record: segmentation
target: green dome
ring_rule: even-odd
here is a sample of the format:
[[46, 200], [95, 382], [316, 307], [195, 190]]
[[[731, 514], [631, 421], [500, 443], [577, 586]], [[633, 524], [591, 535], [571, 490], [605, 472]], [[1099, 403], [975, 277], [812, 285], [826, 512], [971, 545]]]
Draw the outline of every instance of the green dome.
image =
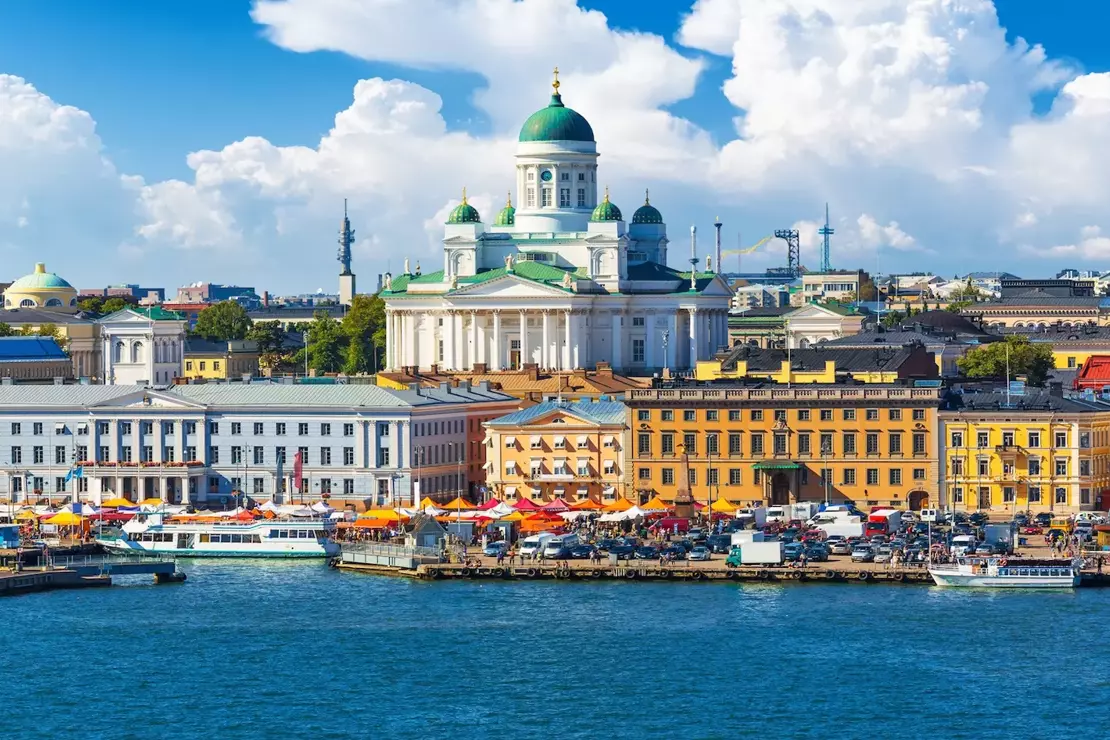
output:
[[655, 207], [650, 204], [649, 196], [647, 191], [645, 191], [645, 203], [635, 211], [632, 220], [632, 224], [664, 224], [661, 213]]
[[620, 210], [616, 205], [610, 202], [607, 188], [603, 200], [594, 210], [591, 217], [591, 221], [595, 222], [616, 221], [622, 221], [622, 216]]
[[462, 202], [451, 211], [447, 223], [451, 224], [480, 223], [481, 219], [477, 209], [468, 204], [465, 188], [464, 187], [462, 197]]
[[74, 289], [68, 282], [54, 273], [45, 272], [45, 264], [37, 263], [34, 273], [22, 277], [13, 282], [7, 289], [13, 291], [51, 289]]
[[499, 213], [496, 218], [495, 223], [496, 226], [511, 226], [515, 224], [515, 209], [511, 203], [511, 195], [507, 200], [504, 208]]
[[519, 142], [568, 141], [595, 142], [594, 134], [588, 121], [580, 114], [564, 105], [558, 92], [552, 95], [548, 106], [532, 114], [523, 124], [519, 137]]

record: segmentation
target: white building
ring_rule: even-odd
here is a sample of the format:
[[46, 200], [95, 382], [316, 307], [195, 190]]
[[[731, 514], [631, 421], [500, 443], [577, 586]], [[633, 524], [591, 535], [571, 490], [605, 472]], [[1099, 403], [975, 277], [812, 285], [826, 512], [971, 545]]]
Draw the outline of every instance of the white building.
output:
[[182, 375], [182, 362], [187, 320], [179, 314], [156, 307], [144, 308], [127, 308], [99, 319], [103, 383], [113, 385], [166, 385], [172, 383], [174, 378]]
[[387, 312], [387, 368], [470, 370], [480, 364], [495, 372], [533, 363], [550, 370], [586, 368], [604, 360], [623, 373], [641, 373], [664, 368], [687, 369], [727, 344], [727, 315], [731, 294], [725, 279], [708, 269], [685, 272], [668, 266], [668, 240], [663, 217], [647, 198], [628, 224], [606, 190], [598, 197], [598, 153], [592, 129], [584, 117], [562, 104], [557, 77], [549, 105], [528, 118], [520, 132], [513, 183], [518, 207], [512, 206], [512, 198], [489, 225], [465, 197], [450, 215], [445, 229], [442, 268], [426, 274], [406, 266], [402, 275], [385, 275], [383, 294]]

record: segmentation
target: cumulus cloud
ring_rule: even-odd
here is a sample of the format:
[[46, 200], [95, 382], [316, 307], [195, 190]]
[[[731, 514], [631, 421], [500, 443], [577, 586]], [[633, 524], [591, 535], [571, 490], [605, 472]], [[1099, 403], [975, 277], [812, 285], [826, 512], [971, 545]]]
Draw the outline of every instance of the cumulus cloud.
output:
[[[1022, 39], [1008, 41], [991, 0], [696, 0], [684, 16], [677, 37], [681, 50], [657, 35], [614, 29], [603, 13], [556, 0], [255, 0], [251, 16], [273, 43], [296, 52], [334, 51], [400, 67], [468, 72], [484, 80], [471, 99], [491, 131], [481, 136], [449, 127], [437, 92], [401, 79], [368, 79], [355, 82], [351, 101], [320, 140], [282, 147], [256, 136], [186, 155], [192, 177], [160, 182], [115, 172], [88, 113], [54, 102], [21, 79], [0, 76], [0, 167], [20, 175], [0, 181], [0, 247], [26, 250], [47, 232], [58, 242], [67, 238], [57, 216], [68, 205], [83, 214], [81, 237], [154, 271], [168, 254], [205, 254], [202, 277], [248, 279], [283, 290], [324, 282], [333, 271], [335, 233], [344, 196], [359, 234], [356, 270], [364, 274], [395, 268], [404, 254], [437, 264], [442, 223], [463, 188], [489, 221], [513, 183], [512, 155], [520, 122], [547, 100], [550, 66], [559, 63], [565, 101], [592, 121], [602, 154], [602, 177], [624, 210], [633, 207], [646, 185], [675, 232], [716, 215], [753, 238], [792, 223], [801, 231], [803, 263], [815, 263], [820, 206], [830, 200], [834, 219], [833, 264], [850, 268], [880, 252], [884, 269], [936, 269], [947, 272], [1007, 266], [1016, 252], [1031, 271], [1043, 270], [1040, 255], [1101, 259], [1102, 233], [1079, 233], [1082, 224], [1099, 223], [1110, 189], [1110, 74], [1082, 74]], [[723, 96], [735, 110], [734, 133], [719, 140], [671, 107], [698, 94]], [[719, 91], [698, 89], [708, 55], [729, 58], [732, 73]], [[747, 268], [783, 262], [782, 243], [773, 242], [744, 262]], [[1048, 115], [1034, 114], [1033, 97], [1057, 92]], [[43, 194], [63, 195], [48, 211]]]

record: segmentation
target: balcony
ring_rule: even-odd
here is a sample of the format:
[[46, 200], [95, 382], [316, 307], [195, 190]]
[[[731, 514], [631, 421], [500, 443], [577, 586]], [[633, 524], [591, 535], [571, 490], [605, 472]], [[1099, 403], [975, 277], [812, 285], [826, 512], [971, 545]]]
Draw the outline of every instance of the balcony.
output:
[[996, 454], [1003, 457], [1011, 457], [1011, 458], [1026, 454], [1027, 451], [1023, 448], [1015, 444], [1002, 444], [1000, 445], [996, 445], [995, 450]]

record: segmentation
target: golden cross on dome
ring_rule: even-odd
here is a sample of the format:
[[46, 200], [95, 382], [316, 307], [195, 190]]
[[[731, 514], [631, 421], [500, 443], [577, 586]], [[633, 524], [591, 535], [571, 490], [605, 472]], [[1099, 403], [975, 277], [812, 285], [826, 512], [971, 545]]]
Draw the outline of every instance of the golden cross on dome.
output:
[[466, 188], [467, 187], [463, 186], [462, 191], [462, 204], [465, 205], [467, 204], [467, 197]]
[[553, 70], [554, 78], [553, 85], [554, 93], [558, 95], [560, 85], [559, 76], [559, 70], [557, 66]]

